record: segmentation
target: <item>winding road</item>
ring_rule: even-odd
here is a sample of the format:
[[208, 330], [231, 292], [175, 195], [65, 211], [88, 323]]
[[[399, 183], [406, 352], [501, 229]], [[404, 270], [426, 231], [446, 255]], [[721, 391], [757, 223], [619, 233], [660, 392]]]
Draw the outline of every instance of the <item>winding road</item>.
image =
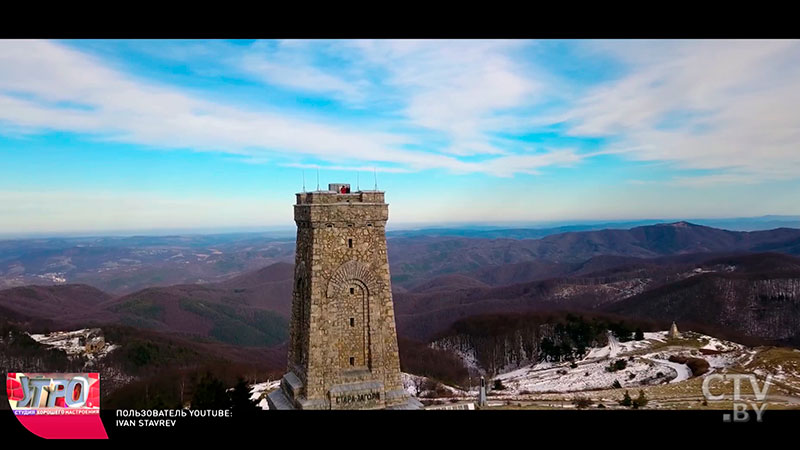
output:
[[667, 366], [677, 371], [677, 375], [674, 379], [669, 381], [669, 383], [675, 383], [689, 379], [692, 375], [691, 369], [687, 365], [660, 359], [649, 359], [650, 361]]
[[608, 334], [609, 349], [609, 353], [608, 358], [612, 358], [616, 357], [620, 350], [619, 342], [613, 334], [613, 333], [609, 331]]

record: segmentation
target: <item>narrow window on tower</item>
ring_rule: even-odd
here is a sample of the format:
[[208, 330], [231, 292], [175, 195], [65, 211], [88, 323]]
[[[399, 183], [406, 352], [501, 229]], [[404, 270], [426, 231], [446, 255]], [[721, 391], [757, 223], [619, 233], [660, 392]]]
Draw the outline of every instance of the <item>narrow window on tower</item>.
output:
[[351, 248], [353, 247], [353, 239], [348, 239], [348, 247]]
[[356, 326], [354, 324], [354, 318], [350, 318], [350, 326], [352, 327]]
[[355, 360], [354, 356], [349, 358], [350, 366], [354, 366]]
[[354, 288], [351, 287], [350, 290], [350, 294], [354, 294], [355, 292]]

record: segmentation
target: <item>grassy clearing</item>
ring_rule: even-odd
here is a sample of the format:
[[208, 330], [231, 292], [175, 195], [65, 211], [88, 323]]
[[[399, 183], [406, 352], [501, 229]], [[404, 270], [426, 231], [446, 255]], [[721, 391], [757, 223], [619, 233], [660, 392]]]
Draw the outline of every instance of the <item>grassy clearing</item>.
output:
[[786, 368], [791, 368], [796, 372], [800, 372], [800, 352], [795, 349], [780, 347], [765, 347], [762, 351], [758, 352], [752, 363], [747, 368], [767, 368], [780, 366]]

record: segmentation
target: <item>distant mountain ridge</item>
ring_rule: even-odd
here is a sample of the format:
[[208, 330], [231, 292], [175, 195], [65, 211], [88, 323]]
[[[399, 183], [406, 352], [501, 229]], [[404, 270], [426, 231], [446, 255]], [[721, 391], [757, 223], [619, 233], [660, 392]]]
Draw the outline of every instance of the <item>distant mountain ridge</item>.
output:
[[[542, 225], [496, 226], [465, 225], [461, 226], [422, 227], [415, 229], [408, 229], [392, 230], [387, 233], [387, 237], [436, 236], [466, 237], [494, 239], [498, 238], [519, 239], [535, 239], [550, 235], [570, 232], [589, 231], [609, 229], [627, 229], [644, 226], [678, 222], [674, 220], [666, 220], [650, 219], [646, 220], [605, 222], [599, 221], [595, 222]], [[709, 219], [684, 219], [683, 221], [699, 225], [732, 231], [756, 231], [780, 228], [800, 228], [800, 215], [769, 215], [756, 217]]]
[[724, 255], [701, 253], [646, 259], [626, 259], [597, 271], [516, 284], [492, 287], [455, 289], [448, 292], [419, 290], [394, 294], [398, 333], [424, 341], [459, 320], [477, 315], [539, 311], [560, 311], [612, 313], [624, 317], [670, 322], [674, 320], [685, 323], [701, 324], [735, 334], [774, 342], [800, 345], [800, 258], [774, 253]]
[[[393, 238], [388, 244], [398, 331], [421, 341], [459, 318], [490, 312], [513, 312], [541, 309], [606, 310], [623, 315], [657, 315], [659, 302], [680, 297], [676, 292], [711, 292], [724, 305], [728, 298], [707, 285], [688, 291], [682, 281], [693, 276], [700, 280], [743, 280], [731, 285], [743, 292], [729, 298], [738, 304], [768, 302], [744, 292], [771, 297], [773, 291], [747, 284], [762, 277], [791, 280], [798, 278], [798, 260], [791, 255], [800, 255], [800, 230], [788, 228], [749, 232], [726, 231], [684, 222], [675, 222], [627, 229], [570, 232], [533, 239], [486, 239], [421, 236]], [[116, 323], [241, 346], [272, 346], [285, 340], [291, 307], [293, 264], [281, 261], [213, 283], [189, 283], [143, 289], [116, 297], [85, 285], [31, 286], [0, 291], [0, 308], [80, 326], [90, 323]], [[745, 332], [762, 334], [775, 339], [793, 339], [790, 319], [771, 329], [763, 318], [753, 317]], [[258, 242], [247, 242], [247, 251], [259, 251], [262, 257], [285, 255], [286, 242], [274, 247], [260, 247]], [[710, 321], [714, 318], [695, 316], [690, 306], [678, 308], [684, 318]], [[732, 274], [724, 273], [728, 266], [737, 267]], [[796, 301], [794, 293], [780, 301]], [[783, 305], [782, 316], [794, 310]], [[710, 270], [718, 275], [704, 275]]]
[[649, 258], [679, 254], [715, 252], [777, 252], [800, 255], [800, 229], [784, 228], [762, 231], [745, 232], [721, 230], [684, 222], [635, 227], [627, 230], [610, 229], [594, 231], [571, 232], [546, 236], [540, 239], [482, 239], [434, 236], [403, 237], [389, 240], [389, 256], [393, 281], [405, 288], [411, 288], [421, 275], [430, 276], [479, 271], [510, 264], [525, 263], [536, 272], [544, 273], [545, 277], [558, 275], [570, 269], [563, 264], [582, 263], [599, 256]]
[[[277, 262], [294, 263], [294, 238], [266, 233], [233, 233], [233, 234], [66, 238], [44, 238], [0, 241], [0, 289], [35, 284], [87, 284], [113, 294], [128, 294], [149, 287], [220, 282]], [[567, 225], [545, 229], [464, 228], [393, 231], [388, 232], [389, 254], [394, 284], [406, 290], [432, 276], [468, 272], [491, 266], [539, 261], [558, 264], [582, 262], [594, 256], [609, 255], [643, 257], [661, 256], [676, 251], [687, 253], [702, 251], [773, 251], [797, 254], [800, 243], [800, 236], [794, 241], [778, 238], [749, 245], [742, 241], [729, 249], [723, 235], [742, 233], [716, 229], [717, 237], [700, 237], [701, 242], [710, 238], [708, 247], [686, 245], [682, 248], [667, 248], [669, 239], [664, 232], [661, 240], [635, 235], [636, 231], [665, 225], [641, 225], [631, 222], [623, 223]], [[785, 217], [752, 218], [757, 223], [791, 224], [794, 219]], [[703, 229], [690, 228], [681, 234], [691, 244], [691, 234]], [[754, 233], [774, 234], [781, 228]], [[503, 282], [501, 276], [489, 284]]]
[[274, 346], [286, 340], [291, 303], [293, 264], [277, 263], [267, 267], [218, 283], [180, 285], [148, 288], [126, 295], [115, 297], [90, 286], [82, 285], [26, 286], [0, 291], [0, 306], [24, 316], [53, 321], [67, 327], [84, 327], [90, 324], [122, 324], [156, 331], [214, 340], [224, 343], [248, 346]]

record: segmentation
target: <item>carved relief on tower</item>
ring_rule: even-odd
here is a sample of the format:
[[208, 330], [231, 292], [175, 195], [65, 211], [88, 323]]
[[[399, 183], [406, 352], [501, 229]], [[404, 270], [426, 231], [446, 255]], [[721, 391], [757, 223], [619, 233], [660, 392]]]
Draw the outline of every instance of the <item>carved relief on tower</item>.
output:
[[376, 308], [371, 305], [371, 301], [375, 295], [381, 292], [383, 285], [375, 273], [363, 262], [352, 260], [340, 266], [333, 274], [328, 284], [327, 297], [332, 301], [336, 315], [334, 326], [338, 337], [337, 354], [338, 368], [344, 370], [372, 370], [373, 361], [371, 335], [370, 330], [374, 326], [379, 314]]
[[380, 292], [383, 288], [383, 284], [378, 276], [370, 269], [369, 265], [363, 262], [355, 260], [351, 260], [342, 264], [332, 275], [328, 284], [327, 297], [332, 298], [342, 293], [349, 288], [350, 283], [354, 280], [358, 281], [366, 287], [369, 295], [374, 295]]

